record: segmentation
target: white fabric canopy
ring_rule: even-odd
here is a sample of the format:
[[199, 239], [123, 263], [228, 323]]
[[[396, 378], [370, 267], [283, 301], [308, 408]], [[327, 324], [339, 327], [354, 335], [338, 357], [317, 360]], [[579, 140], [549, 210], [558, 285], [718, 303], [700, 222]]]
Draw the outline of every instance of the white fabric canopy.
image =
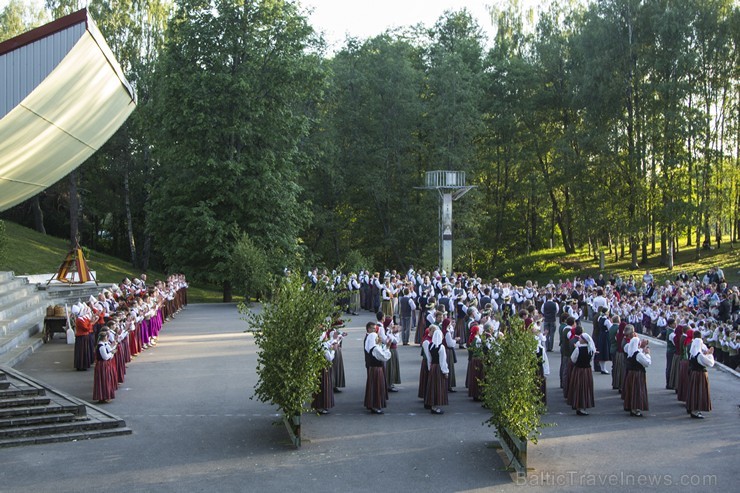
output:
[[[81, 164], [104, 144], [126, 120], [135, 107], [135, 98], [117, 63], [102, 37], [85, 12], [84, 19], [87, 29], [58, 64], [20, 103], [5, 114], [0, 121], [0, 211], [5, 210], [33, 196], [61, 179]], [[5, 81], [21, 80], [9, 72]]]

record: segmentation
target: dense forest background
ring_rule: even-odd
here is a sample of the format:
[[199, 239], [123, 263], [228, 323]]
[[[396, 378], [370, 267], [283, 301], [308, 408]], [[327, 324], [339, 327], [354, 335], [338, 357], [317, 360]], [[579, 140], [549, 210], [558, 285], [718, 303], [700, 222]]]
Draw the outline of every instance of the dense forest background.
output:
[[132, 0], [104, 1], [48, 0], [37, 8], [21, 0], [11, 0], [0, 16], [0, 40], [86, 5], [138, 93], [138, 109], [106, 146], [69, 177], [1, 217], [131, 260], [134, 267], [186, 272], [191, 278], [240, 290], [260, 291], [271, 274], [316, 265], [377, 268], [435, 267], [438, 262], [438, 196], [420, 189], [427, 170], [464, 170], [475, 189], [454, 205], [455, 268], [492, 276], [505, 259], [551, 246], [570, 254], [586, 244], [593, 252], [605, 248], [635, 265], [658, 251], [667, 263], [672, 251], [701, 248], [740, 238], [740, 10], [734, 0], [632, 0], [552, 1], [536, 12], [522, 10], [515, 1], [490, 8], [495, 36], [490, 40], [465, 10], [447, 12], [432, 26], [411, 26], [368, 39], [348, 39], [338, 51], [330, 54], [297, 2], [274, 0]]

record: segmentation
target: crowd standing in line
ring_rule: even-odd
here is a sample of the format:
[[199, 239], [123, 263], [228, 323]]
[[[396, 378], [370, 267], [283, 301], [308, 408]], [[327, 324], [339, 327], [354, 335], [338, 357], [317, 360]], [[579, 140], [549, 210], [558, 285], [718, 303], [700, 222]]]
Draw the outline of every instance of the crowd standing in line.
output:
[[94, 365], [93, 400], [99, 403], [105, 403], [115, 398], [115, 392], [124, 379], [127, 365], [141, 352], [156, 347], [164, 323], [187, 305], [187, 283], [183, 274], [170, 275], [165, 282], [158, 280], [152, 285], [146, 285], [146, 274], [132, 281], [126, 277], [120, 284], [102, 290], [97, 297], [91, 296], [87, 301], [74, 304], [71, 309], [75, 330], [74, 367], [79, 371], [85, 371]]
[[[457, 392], [457, 351], [466, 350], [468, 357], [465, 385], [472, 400], [482, 401], [481, 381], [485, 372], [483, 355], [494, 338], [503, 336], [513, 317], [521, 317], [525, 329], [537, 340], [542, 397], [546, 404], [546, 377], [549, 373], [548, 353], [553, 351], [555, 331], [559, 332], [560, 383], [565, 399], [578, 415], [588, 415], [587, 409], [594, 407], [593, 374], [611, 375], [612, 388], [619, 392], [629, 415], [640, 418], [649, 409], [646, 370], [652, 364], [648, 335], [666, 340], [666, 388], [675, 390], [691, 417], [701, 419], [712, 408], [706, 369], [718, 361], [734, 369], [740, 364], [740, 292], [737, 286], [727, 286], [722, 269], [714, 267], [704, 275], [681, 273], [673, 280], [658, 284], [649, 270], [641, 279], [618, 276], [552, 281], [543, 286], [527, 281], [523, 287], [495, 280], [484, 282], [474, 274], [415, 271], [412, 266], [406, 273], [362, 271], [348, 275], [313, 270], [308, 273], [306, 285], [339, 292], [348, 313], [357, 314], [361, 309], [375, 313], [378, 321], [367, 323], [364, 350], [367, 370], [365, 408], [380, 415], [400, 379], [397, 347], [413, 344], [421, 345], [418, 396], [433, 414], [442, 414], [449, 392]], [[582, 321], [593, 323], [592, 334], [585, 333]], [[337, 336], [327, 333], [325, 339], [330, 340]]]

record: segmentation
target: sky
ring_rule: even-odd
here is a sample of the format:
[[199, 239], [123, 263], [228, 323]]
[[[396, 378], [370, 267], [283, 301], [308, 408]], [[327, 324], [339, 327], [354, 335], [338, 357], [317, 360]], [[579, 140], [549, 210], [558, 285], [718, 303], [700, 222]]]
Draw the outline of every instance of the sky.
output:
[[420, 23], [430, 27], [439, 19], [446, 10], [459, 10], [465, 7], [477, 21], [481, 28], [490, 36], [493, 32], [487, 5], [504, 2], [502, 0], [300, 0], [303, 6], [314, 11], [309, 16], [310, 24], [318, 31], [324, 32], [330, 50], [335, 50], [340, 48], [348, 34], [360, 38], [368, 38], [379, 34], [390, 28], [414, 25]]

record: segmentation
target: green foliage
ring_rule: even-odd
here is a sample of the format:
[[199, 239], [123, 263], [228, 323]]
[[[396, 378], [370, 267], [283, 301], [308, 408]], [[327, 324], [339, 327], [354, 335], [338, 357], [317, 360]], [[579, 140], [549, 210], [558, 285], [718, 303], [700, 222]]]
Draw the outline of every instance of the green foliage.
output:
[[178, 13], [169, 26], [167, 43], [156, 72], [162, 76], [156, 78], [149, 121], [150, 133], [159, 167], [149, 203], [148, 226], [168, 266], [211, 282], [219, 282], [230, 275], [233, 239], [245, 232], [279, 264], [294, 258], [299, 230], [311, 220], [304, 203], [299, 202], [297, 178], [300, 171], [311, 164], [300, 144], [314, 125], [306, 109], [315, 105], [323, 86], [323, 66], [320, 58], [313, 52], [317, 47], [314, 32], [292, 2], [252, 2], [229, 0], [215, 3], [185, 0], [179, 3]]
[[301, 274], [292, 274], [278, 287], [272, 301], [264, 305], [261, 312], [251, 312], [242, 303], [239, 308], [254, 335], [258, 350], [257, 382], [254, 395], [258, 400], [278, 406], [287, 419], [301, 415], [319, 386], [319, 371], [331, 364], [323, 356], [320, 343], [324, 325], [335, 310], [335, 294], [319, 289], [303, 289]]
[[261, 298], [269, 294], [274, 281], [274, 277], [271, 271], [268, 253], [262, 249], [246, 234], [242, 234], [233, 248], [231, 274], [232, 286], [247, 299], [252, 297]]
[[529, 440], [536, 444], [542, 427], [541, 416], [546, 410], [541, 401], [540, 384], [537, 372], [537, 358], [536, 354], [537, 342], [531, 333], [524, 330], [523, 322], [516, 316], [505, 336], [493, 340], [493, 348], [485, 354], [484, 398], [484, 402], [493, 415], [485, 422], [490, 426], [500, 430], [505, 428], [512, 435], [524, 440]]
[[343, 267], [344, 272], [358, 272], [361, 270], [373, 269], [373, 264], [372, 260], [365, 257], [360, 251], [354, 249], [347, 252], [344, 258]]

